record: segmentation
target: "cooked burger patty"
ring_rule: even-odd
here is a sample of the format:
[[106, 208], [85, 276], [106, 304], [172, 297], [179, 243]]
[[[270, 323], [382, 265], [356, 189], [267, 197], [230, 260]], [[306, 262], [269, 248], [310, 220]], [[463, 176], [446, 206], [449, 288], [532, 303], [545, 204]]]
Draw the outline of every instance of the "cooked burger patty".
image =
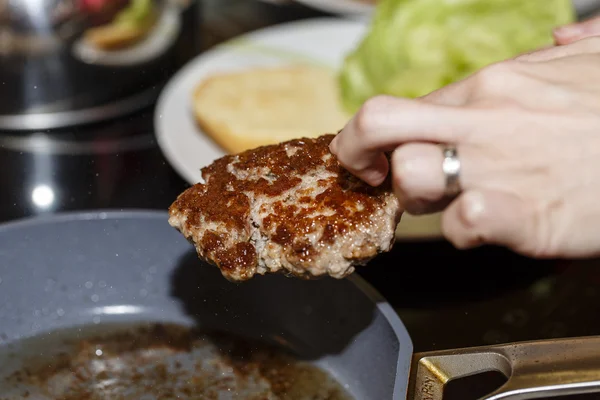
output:
[[280, 272], [299, 277], [309, 278], [327, 275], [340, 279], [353, 272], [356, 265], [364, 265], [379, 253], [391, 250], [402, 211], [388, 181], [378, 187], [370, 187], [346, 171], [329, 151], [329, 144], [335, 135], [325, 135], [314, 139], [297, 139], [274, 145], [264, 146], [235, 155], [224, 156], [202, 170], [204, 183], [199, 183], [183, 192], [170, 207], [169, 223], [194, 244], [200, 258], [219, 267], [225, 278], [234, 281], [248, 280], [257, 274]]

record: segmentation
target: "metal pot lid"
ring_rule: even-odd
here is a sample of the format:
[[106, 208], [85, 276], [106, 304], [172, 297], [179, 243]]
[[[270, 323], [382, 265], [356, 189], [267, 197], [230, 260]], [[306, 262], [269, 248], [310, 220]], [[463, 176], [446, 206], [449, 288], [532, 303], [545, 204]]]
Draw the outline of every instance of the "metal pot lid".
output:
[[27, 130], [50, 129], [98, 121], [126, 114], [149, 105], [154, 101], [163, 82], [181, 63], [175, 53], [175, 45], [183, 30], [182, 14], [193, 1], [153, 0], [57, 0], [53, 1], [27, 0], [14, 1], [0, 0], [0, 124], [0, 130]]

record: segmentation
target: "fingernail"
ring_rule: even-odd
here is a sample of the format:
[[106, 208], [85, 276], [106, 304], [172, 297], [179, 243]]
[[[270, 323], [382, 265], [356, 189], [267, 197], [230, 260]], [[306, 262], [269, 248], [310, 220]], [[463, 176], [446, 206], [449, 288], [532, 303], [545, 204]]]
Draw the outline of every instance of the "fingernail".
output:
[[479, 192], [468, 192], [464, 194], [463, 203], [463, 215], [465, 222], [469, 225], [474, 225], [481, 217], [485, 211], [485, 200], [483, 195]]
[[334, 154], [335, 155], [337, 151], [337, 137], [338, 136], [334, 137], [332, 141], [331, 141], [329, 146], [330, 152]]
[[578, 36], [584, 33], [584, 29], [583, 26], [579, 25], [575, 24], [577, 25], [566, 25], [555, 29], [554, 32], [555, 35], [558, 36], [565, 38], [568, 37], [573, 37]]

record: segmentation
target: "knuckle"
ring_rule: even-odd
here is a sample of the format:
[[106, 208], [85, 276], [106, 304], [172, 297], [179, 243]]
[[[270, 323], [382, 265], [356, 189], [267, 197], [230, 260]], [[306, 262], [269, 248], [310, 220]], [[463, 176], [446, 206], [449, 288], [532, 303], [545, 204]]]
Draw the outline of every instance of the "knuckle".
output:
[[506, 88], [506, 82], [514, 76], [514, 70], [512, 61], [505, 61], [498, 63], [492, 64], [483, 68], [474, 75], [475, 85], [475, 92], [494, 93], [502, 91]]
[[355, 116], [354, 120], [357, 136], [364, 138], [371, 135], [376, 127], [376, 122], [381, 109], [387, 102], [387, 98], [384, 96], [376, 96], [365, 101]]

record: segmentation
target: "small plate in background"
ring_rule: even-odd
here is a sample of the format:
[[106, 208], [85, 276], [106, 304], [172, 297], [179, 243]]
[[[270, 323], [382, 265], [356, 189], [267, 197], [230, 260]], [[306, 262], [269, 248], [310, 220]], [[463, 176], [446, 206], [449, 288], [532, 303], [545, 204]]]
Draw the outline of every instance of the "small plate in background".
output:
[[159, 57], [171, 47], [176, 40], [181, 28], [180, 14], [181, 12], [180, 7], [172, 6], [167, 7], [161, 12], [158, 20], [147, 37], [138, 43], [127, 48], [116, 50], [103, 50], [90, 45], [82, 38], [78, 39], [74, 44], [72, 48], [73, 56], [77, 59], [88, 64], [116, 67], [121, 66], [133, 66], [143, 64]]

